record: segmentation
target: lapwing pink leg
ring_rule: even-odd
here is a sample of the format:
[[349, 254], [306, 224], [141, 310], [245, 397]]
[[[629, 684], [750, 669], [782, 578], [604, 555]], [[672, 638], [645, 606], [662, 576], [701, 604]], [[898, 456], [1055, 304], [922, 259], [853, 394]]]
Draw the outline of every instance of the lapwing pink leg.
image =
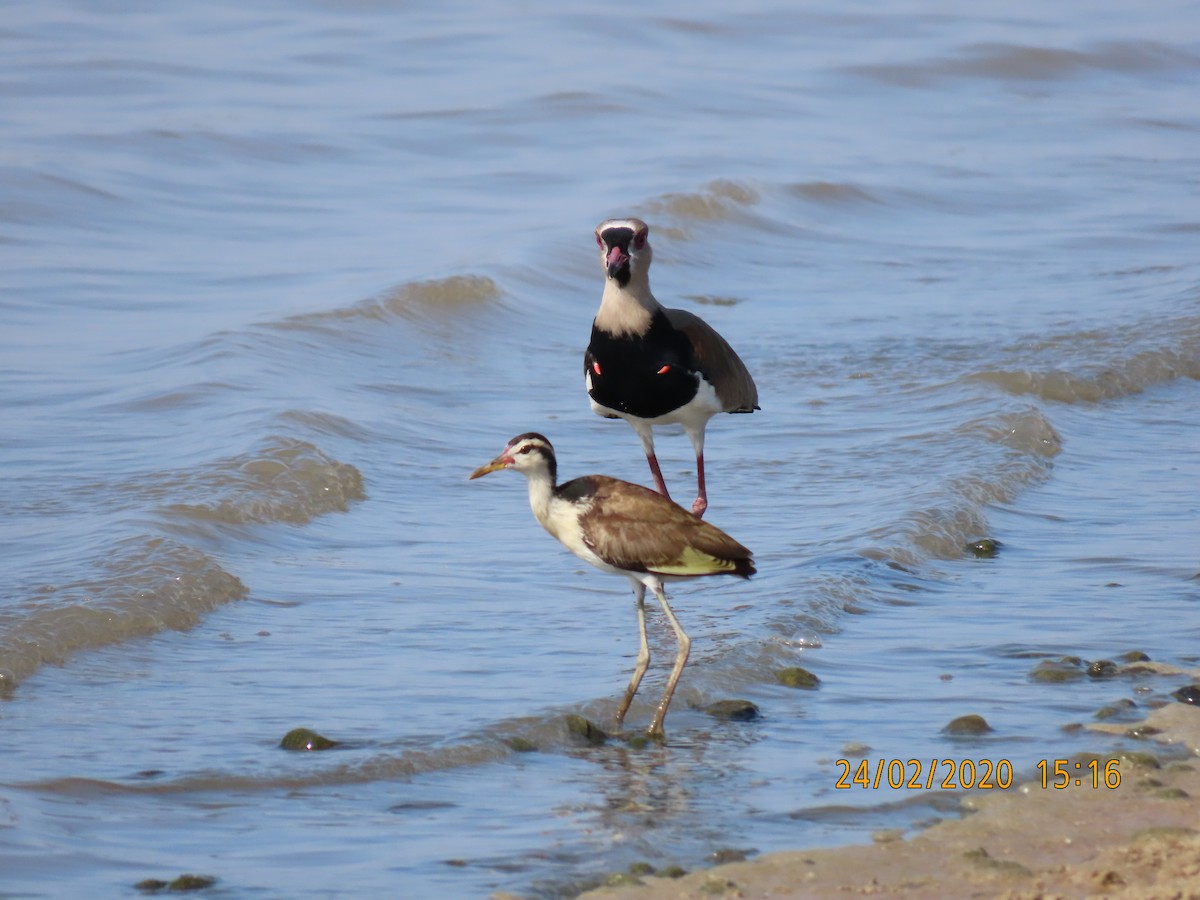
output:
[[659, 493], [670, 500], [670, 497], [655, 453], [652, 449], [647, 455], [647, 459]]
[[657, 491], [663, 496], [670, 500], [669, 493], [656, 456], [652, 428], [649, 424], [629, 419], [631, 425], [637, 433], [654, 479]]
[[696, 460], [698, 491], [698, 495], [692, 506], [692, 512], [698, 517], [702, 517], [707, 508], [707, 503], [703, 451], [697, 455]]

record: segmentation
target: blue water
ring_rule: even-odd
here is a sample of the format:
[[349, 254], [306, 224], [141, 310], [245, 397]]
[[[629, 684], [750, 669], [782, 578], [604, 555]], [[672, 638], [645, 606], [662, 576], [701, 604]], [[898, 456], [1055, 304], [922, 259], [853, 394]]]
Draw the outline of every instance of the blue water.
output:
[[[1038, 760], [1125, 744], [1065, 727], [1117, 699], [1164, 703], [1180, 677], [1036, 683], [1028, 675], [1046, 657], [1114, 658], [1131, 649], [1186, 668], [1197, 663], [1200, 305], [1197, 276], [1200, 23], [1189, 3], [1091, 4], [1086, 14], [1039, 4], [990, 4], [955, 13], [913, 2], [891, 7], [685, 4], [572, 11], [542, 3], [499, 12], [481, 4], [44, 4], [11, 7], [0, 30], [0, 466], [0, 895], [135, 896], [137, 881], [201, 871], [229, 896], [568, 895], [633, 861], [700, 867], [716, 848], [767, 850], [865, 840], [871, 831], [951, 814], [939, 792], [837, 791], [838, 758], [1005, 759], [1027, 774]], [[700, 313], [732, 342], [758, 381], [762, 411], [712, 422], [708, 439], [710, 519], [754, 550], [759, 573], [750, 583], [681, 583], [670, 593], [694, 647], [660, 746], [582, 745], [566, 732], [567, 712], [608, 727], [638, 647], [629, 587], [579, 564], [539, 529], [517, 477], [466, 478], [517, 433], [538, 429], [554, 440], [564, 477], [595, 471], [645, 483], [649, 474], [632, 431], [588, 412], [580, 360], [602, 285], [591, 230], [604, 217], [635, 214], [651, 222], [658, 298]], [[668, 629], [651, 614], [653, 666], [628, 724], [646, 725], [674, 650]], [[686, 498], [694, 477], [687, 440], [667, 433], [658, 442], [668, 484]], [[340, 741], [326, 754], [289, 754], [277, 745], [297, 725]], [[754, 701], [759, 721], [722, 723], [703, 708], [728, 697]], [[940, 730], [962, 713], [983, 714], [995, 731], [967, 743]], [[774, 671], [797, 664], [820, 676], [815, 692], [778, 686]], [[983, 536], [1002, 542], [996, 559], [976, 559], [963, 548]]]

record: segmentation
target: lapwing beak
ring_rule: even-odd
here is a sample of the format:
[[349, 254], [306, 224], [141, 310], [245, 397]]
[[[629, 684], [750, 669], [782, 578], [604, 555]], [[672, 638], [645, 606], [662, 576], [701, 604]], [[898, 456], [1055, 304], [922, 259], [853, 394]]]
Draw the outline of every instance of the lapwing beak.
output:
[[502, 453], [500, 456], [488, 463], [478, 468], [469, 476], [469, 480], [473, 480], [498, 470], [511, 467], [514, 461], [512, 457]]
[[611, 247], [606, 257], [607, 275], [611, 278], [615, 278], [623, 271], [627, 273], [630, 259], [626, 250], [619, 245]]

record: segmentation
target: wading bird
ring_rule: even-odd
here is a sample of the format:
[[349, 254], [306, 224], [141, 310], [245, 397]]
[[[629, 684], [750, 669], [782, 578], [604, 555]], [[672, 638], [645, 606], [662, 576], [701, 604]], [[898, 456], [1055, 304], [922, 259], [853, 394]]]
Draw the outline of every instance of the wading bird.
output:
[[648, 275], [652, 257], [647, 224], [636, 218], [605, 220], [594, 232], [606, 277], [601, 303], [593, 323], [590, 342], [584, 356], [585, 384], [593, 412], [606, 418], [624, 418], [638, 434], [659, 493], [669, 496], [654, 450], [653, 425], [681, 424], [695, 450], [698, 492], [691, 511], [701, 517], [707, 508], [704, 462], [705, 427], [716, 413], [750, 413], [759, 408], [756, 385], [743, 362], [722, 336], [692, 312], [661, 307], [651, 292]]
[[573, 554], [603, 571], [628, 577], [635, 594], [641, 644], [633, 673], [615, 718], [620, 729], [650, 660], [646, 629], [644, 597], [647, 587], [655, 594], [676, 635], [678, 646], [674, 667], [647, 733], [661, 736], [669, 704], [689, 654], [690, 641], [668, 604], [662, 584], [667, 581], [726, 574], [747, 578], [756, 572], [750, 551], [716, 527], [648, 488], [602, 475], [583, 476], [558, 485], [556, 458], [550, 442], [538, 433], [526, 433], [513, 438], [496, 458], [472, 472], [471, 480], [501, 469], [515, 469], [527, 478], [530, 503], [537, 521]]

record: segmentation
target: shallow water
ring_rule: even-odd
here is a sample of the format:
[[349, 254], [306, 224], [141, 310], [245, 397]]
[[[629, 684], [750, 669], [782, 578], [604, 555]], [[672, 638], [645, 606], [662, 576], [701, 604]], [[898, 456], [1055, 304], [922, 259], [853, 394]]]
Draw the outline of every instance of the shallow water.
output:
[[[136, 881], [205, 871], [233, 896], [565, 894], [635, 860], [697, 867], [717, 848], [770, 849], [861, 840], [880, 826], [912, 827], [953, 808], [940, 791], [836, 790], [840, 759], [1006, 759], [1025, 778], [1039, 759], [1124, 745], [1061, 729], [1118, 699], [1161, 702], [1176, 678], [1035, 683], [1028, 673], [1046, 657], [1114, 658], [1125, 651], [1196, 664], [1199, 311], [1196, 263], [1200, 32], [1188, 4], [1093, 5], [1085, 18], [1036, 4], [996, 4], [953, 16], [915, 3], [879, 11], [702, 4], [575, 13], [537, 3], [498, 16], [479, 5], [86, 6], [54, 2], [9, 9], [0, 37], [0, 279], [0, 454], [0, 894], [132, 894]], [[710, 519], [753, 549], [760, 574], [748, 582], [678, 584], [672, 601], [694, 645], [662, 746], [580, 745], [565, 730], [566, 712], [608, 723], [636, 655], [636, 622], [625, 582], [582, 569], [533, 522], [519, 478], [465, 479], [517, 432], [540, 429], [554, 440], [564, 477], [595, 470], [645, 483], [649, 476], [632, 430], [588, 413], [579, 364], [601, 286], [590, 229], [615, 213], [650, 221], [659, 299], [697, 310], [733, 342], [757, 379], [763, 410], [709, 427]], [[653, 665], [630, 722], [647, 723], [674, 645], [652, 615]], [[684, 499], [695, 484], [686, 439], [666, 434], [658, 443], [669, 486]], [[286, 754], [277, 743], [294, 726], [310, 726], [342, 742], [326, 754]], [[730, 696], [754, 701], [759, 721], [721, 723], [702, 707]], [[961, 713], [983, 714], [995, 731], [970, 741], [940, 731]], [[822, 679], [816, 692], [778, 686], [773, 673], [800, 664]], [[984, 536], [1002, 542], [996, 559], [974, 559], [963, 547]]]

